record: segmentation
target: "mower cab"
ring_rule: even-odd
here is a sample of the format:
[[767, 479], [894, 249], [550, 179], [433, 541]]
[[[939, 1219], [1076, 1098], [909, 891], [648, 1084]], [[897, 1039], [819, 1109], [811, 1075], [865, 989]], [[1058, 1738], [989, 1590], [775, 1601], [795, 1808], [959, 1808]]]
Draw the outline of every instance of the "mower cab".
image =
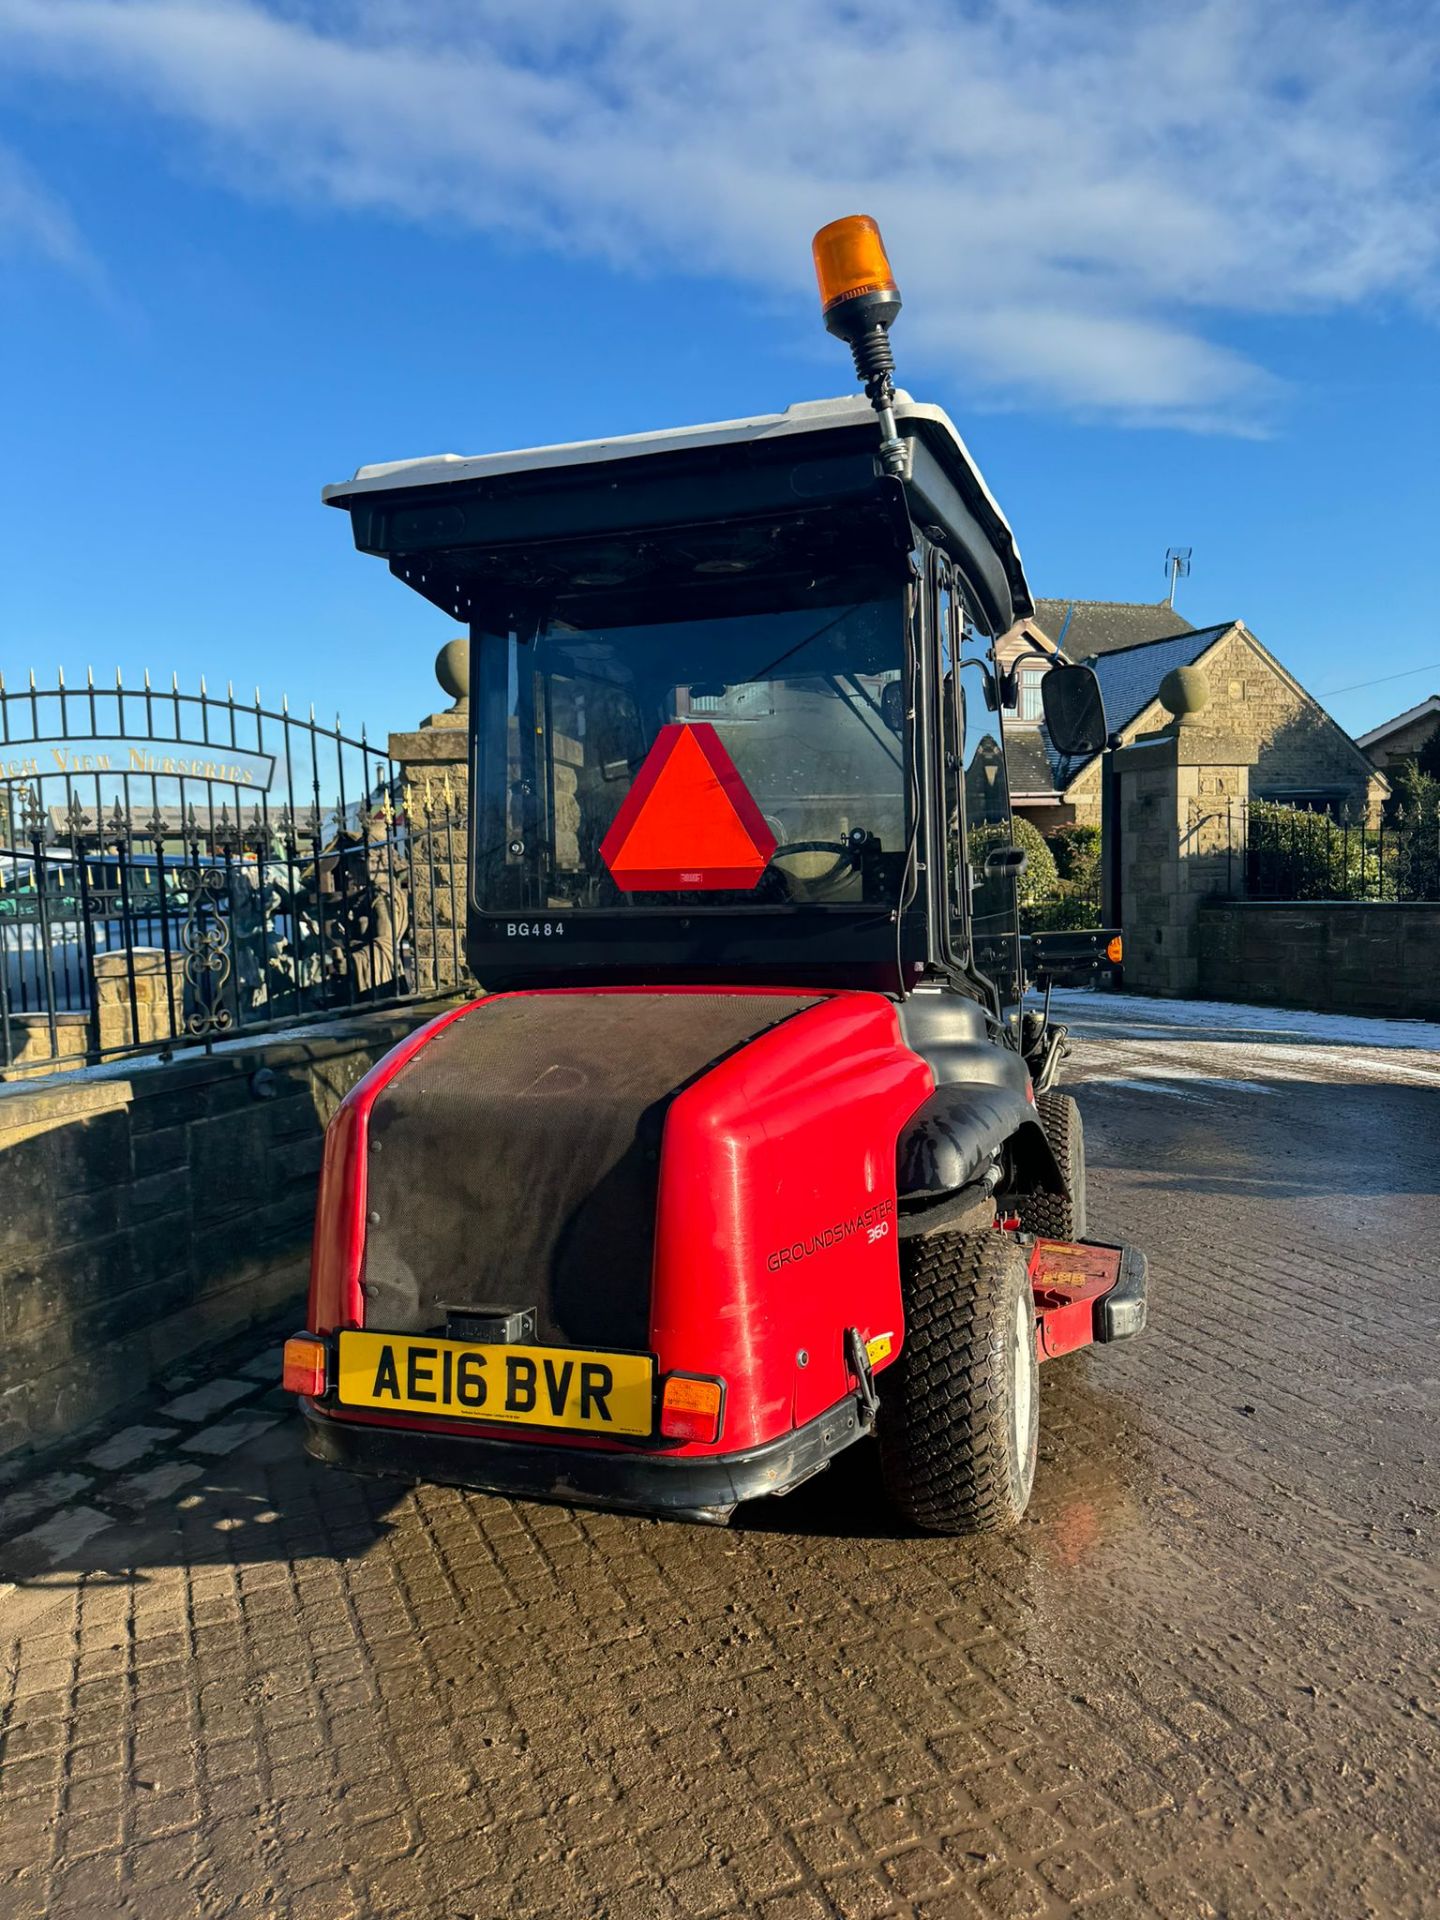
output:
[[[888, 368], [886, 288], [869, 254], [828, 289], [827, 325], [849, 338], [869, 397], [800, 404], [779, 415], [475, 458], [450, 455], [363, 469], [324, 497], [350, 514], [355, 541], [471, 633], [467, 957], [485, 993], [440, 1015], [381, 1062], [344, 1102], [327, 1135], [307, 1330], [287, 1345], [287, 1383], [302, 1394], [312, 1451], [339, 1464], [528, 1495], [721, 1520], [742, 1500], [794, 1486], [863, 1434], [878, 1429], [891, 1494], [917, 1524], [949, 1530], [1009, 1524], [1024, 1510], [1035, 1460], [1036, 1365], [1052, 1353], [1134, 1332], [1144, 1320], [1144, 1263], [1125, 1249], [1084, 1246], [1083, 1146], [1075, 1104], [1050, 1089], [1057, 1048], [1020, 1010], [1024, 984], [994, 640], [1033, 604], [1010, 530], [946, 414], [894, 390]], [[977, 1431], [976, 1369], [987, 1376], [995, 1433]]]

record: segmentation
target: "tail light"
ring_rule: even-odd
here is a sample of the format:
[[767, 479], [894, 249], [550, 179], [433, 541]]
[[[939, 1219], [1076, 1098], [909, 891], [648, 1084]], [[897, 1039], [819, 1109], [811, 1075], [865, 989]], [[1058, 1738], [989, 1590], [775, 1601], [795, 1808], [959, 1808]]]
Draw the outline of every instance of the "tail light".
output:
[[720, 1378], [678, 1373], [665, 1376], [662, 1390], [660, 1432], [666, 1438], [710, 1443], [719, 1440], [723, 1421], [725, 1382]]
[[323, 1341], [311, 1335], [302, 1334], [289, 1337], [284, 1345], [282, 1383], [284, 1391], [314, 1398], [324, 1393], [327, 1386], [327, 1350]]

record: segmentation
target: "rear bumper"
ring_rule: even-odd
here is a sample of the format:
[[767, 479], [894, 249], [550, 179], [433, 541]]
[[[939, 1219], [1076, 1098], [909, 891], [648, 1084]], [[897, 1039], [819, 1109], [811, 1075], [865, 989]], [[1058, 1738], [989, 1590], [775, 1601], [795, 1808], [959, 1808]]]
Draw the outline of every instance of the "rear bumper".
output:
[[737, 1504], [754, 1498], [785, 1493], [823, 1469], [834, 1456], [870, 1430], [857, 1398], [848, 1398], [805, 1425], [755, 1449], [712, 1457], [680, 1457], [634, 1451], [614, 1452], [512, 1441], [459, 1433], [437, 1433], [337, 1419], [306, 1403], [306, 1448], [317, 1459], [355, 1472], [453, 1485], [528, 1499], [539, 1499], [724, 1524]]
[[1131, 1338], [1145, 1328], [1147, 1308], [1147, 1265], [1144, 1255], [1135, 1247], [1086, 1241], [1058, 1241], [1039, 1237], [1030, 1248], [1030, 1274], [1037, 1314], [1037, 1357], [1043, 1362], [1097, 1344], [1107, 1344]]
[[1148, 1271], [1145, 1255], [1129, 1245], [1123, 1247], [1119, 1276], [1115, 1285], [1094, 1303], [1094, 1340], [1099, 1343], [1109, 1343], [1129, 1338], [1143, 1331], [1146, 1326]]

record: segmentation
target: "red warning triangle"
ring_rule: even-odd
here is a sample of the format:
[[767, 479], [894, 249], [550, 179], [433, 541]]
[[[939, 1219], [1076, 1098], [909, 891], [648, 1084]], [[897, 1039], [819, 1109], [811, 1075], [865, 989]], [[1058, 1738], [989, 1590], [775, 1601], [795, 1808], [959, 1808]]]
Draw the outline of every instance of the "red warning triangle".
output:
[[751, 890], [758, 884], [777, 843], [712, 724], [697, 722], [662, 726], [599, 850], [618, 887], [627, 892], [662, 891]]

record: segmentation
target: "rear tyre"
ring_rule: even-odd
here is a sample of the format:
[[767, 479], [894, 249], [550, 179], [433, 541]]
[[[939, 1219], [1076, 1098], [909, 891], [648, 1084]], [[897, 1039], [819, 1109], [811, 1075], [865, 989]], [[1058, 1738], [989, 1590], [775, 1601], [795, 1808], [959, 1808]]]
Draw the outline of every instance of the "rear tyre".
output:
[[900, 1356], [879, 1378], [878, 1438], [883, 1476], [891, 1502], [907, 1522], [927, 1531], [948, 1534], [995, 1532], [1016, 1526], [1026, 1510], [1033, 1482], [1038, 1438], [1038, 1374], [1033, 1297], [1025, 1254], [1011, 1235], [989, 1228], [973, 1233], [940, 1233], [901, 1244], [905, 1336]]
[[1083, 1118], [1073, 1097], [1051, 1089], [1036, 1096], [1037, 1113], [1068, 1190], [1066, 1194], [1039, 1192], [1020, 1196], [1015, 1204], [1022, 1231], [1037, 1237], [1064, 1241], [1083, 1240], [1087, 1229], [1087, 1197]]

